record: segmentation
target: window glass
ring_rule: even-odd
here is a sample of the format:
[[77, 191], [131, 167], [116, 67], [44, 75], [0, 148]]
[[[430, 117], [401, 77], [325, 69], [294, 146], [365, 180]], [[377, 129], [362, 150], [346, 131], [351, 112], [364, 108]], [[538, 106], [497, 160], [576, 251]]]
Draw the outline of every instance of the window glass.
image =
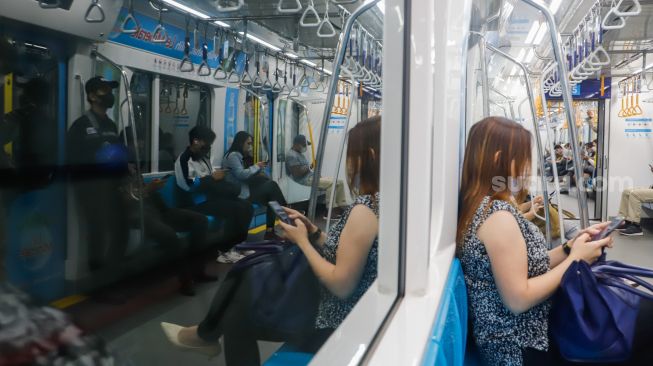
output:
[[[151, 96], [152, 78], [151, 74], [139, 73], [134, 73], [130, 83], [132, 98], [134, 118], [134, 122], [136, 126], [136, 131], [141, 168], [141, 172], [145, 173], [150, 172], [151, 164], [151, 145], [154, 131], [150, 128], [151, 124]], [[128, 142], [133, 140], [131, 129], [130, 127], [120, 133], [127, 133]], [[130, 152], [134, 148], [130, 146]]]
[[161, 78], [161, 90], [159, 100], [159, 132], [159, 171], [169, 171], [174, 170], [174, 162], [177, 156], [182, 153], [188, 145], [188, 132], [196, 125], [210, 126], [211, 100], [210, 89], [205, 86], [167, 78]]
[[[3, 52], [15, 54], [17, 63], [7, 65], [12, 73], [0, 75], [0, 79], [4, 85], [0, 92], [3, 102], [0, 107], [0, 244], [0, 282], [6, 281], [11, 285], [29, 294], [41, 304], [65, 295], [65, 237], [62, 229], [65, 225], [65, 183], [61, 176], [63, 157], [62, 138], [65, 128], [63, 116], [59, 107], [62, 96], [58, 93], [62, 76], [56, 58], [47, 46], [34, 44], [34, 40], [13, 40]], [[0, 42], [6, 42], [3, 33]]]

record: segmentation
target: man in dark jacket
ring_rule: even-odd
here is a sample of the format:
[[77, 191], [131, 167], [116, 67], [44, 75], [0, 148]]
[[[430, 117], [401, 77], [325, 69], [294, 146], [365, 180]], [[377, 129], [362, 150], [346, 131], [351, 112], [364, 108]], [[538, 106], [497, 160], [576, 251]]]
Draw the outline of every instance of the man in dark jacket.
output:
[[85, 86], [86, 96], [91, 108], [70, 127], [67, 137], [67, 160], [80, 215], [86, 219], [88, 255], [89, 269], [95, 270], [101, 267], [109, 260], [115, 263], [124, 255], [128, 238], [127, 223], [125, 219], [125, 208], [118, 189], [129, 174], [127, 163], [127, 149], [120, 140], [116, 124], [107, 115], [107, 110], [113, 107], [115, 100], [112, 90], [119, 86], [119, 82], [106, 80], [100, 77], [95, 77], [88, 80]]

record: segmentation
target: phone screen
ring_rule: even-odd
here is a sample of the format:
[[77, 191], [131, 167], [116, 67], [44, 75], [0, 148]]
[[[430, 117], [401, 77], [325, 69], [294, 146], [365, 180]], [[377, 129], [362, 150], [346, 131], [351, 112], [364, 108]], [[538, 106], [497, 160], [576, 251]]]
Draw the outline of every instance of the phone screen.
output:
[[603, 239], [610, 235], [613, 231], [619, 227], [624, 220], [624, 218], [620, 216], [613, 218], [608, 226], [598, 234], [593, 237], [592, 240], [594, 241]]
[[279, 219], [285, 223], [290, 225], [294, 225], [294, 224], [285, 211], [281, 205], [276, 201], [269, 201], [268, 204], [279, 218]]

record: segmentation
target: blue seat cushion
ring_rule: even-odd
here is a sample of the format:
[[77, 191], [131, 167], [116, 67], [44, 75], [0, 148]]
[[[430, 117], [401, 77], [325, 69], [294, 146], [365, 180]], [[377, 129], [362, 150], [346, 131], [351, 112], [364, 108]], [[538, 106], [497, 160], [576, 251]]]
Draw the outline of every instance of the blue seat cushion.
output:
[[291, 345], [286, 343], [269, 358], [264, 364], [264, 366], [304, 366], [309, 364], [312, 359], [314, 355], [309, 353], [301, 352]]

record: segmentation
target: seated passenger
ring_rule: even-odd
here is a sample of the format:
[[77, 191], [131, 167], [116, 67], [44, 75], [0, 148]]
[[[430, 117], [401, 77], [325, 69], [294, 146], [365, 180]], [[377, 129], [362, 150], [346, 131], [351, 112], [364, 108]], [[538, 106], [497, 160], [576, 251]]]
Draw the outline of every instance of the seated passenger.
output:
[[[248, 164], [243, 160], [252, 156], [252, 146], [253, 140], [251, 135], [244, 131], [240, 131], [235, 136], [231, 146], [224, 156], [223, 163], [223, 167], [228, 171], [226, 180], [240, 186], [240, 198], [245, 199], [258, 204], [267, 206], [269, 201], [276, 201], [281, 205], [286, 205], [286, 201], [284, 196], [276, 182], [268, 178], [263, 169], [267, 166], [267, 162], [260, 162], [256, 164]], [[276, 216], [272, 209], [268, 206], [267, 211], [265, 239], [278, 239], [274, 233], [274, 228]]]
[[[358, 196], [353, 204], [346, 209], [341, 219], [328, 233], [324, 233], [314, 224], [295, 210], [285, 209], [296, 226], [281, 224], [288, 239], [296, 243], [305, 255], [313, 271], [323, 286], [317, 318], [314, 331], [302, 337], [299, 348], [303, 352], [315, 352], [328, 337], [343, 321], [377, 276], [378, 237], [380, 124], [381, 118], [377, 116], [361, 122], [350, 130], [347, 152], [347, 177]], [[256, 366], [260, 364], [257, 340], [287, 341], [274, 332], [259, 330], [248, 321], [249, 314], [243, 313], [237, 303], [232, 303], [225, 309], [213, 307], [198, 326], [182, 327], [168, 323], [161, 324], [170, 342], [182, 349], [213, 355], [220, 352], [219, 339], [223, 336], [227, 366]], [[221, 287], [215, 297], [221, 296]]]
[[244, 257], [232, 248], [247, 239], [249, 226], [253, 213], [253, 209], [250, 203], [239, 198], [240, 188], [230, 183], [225, 180], [226, 171], [213, 168], [209, 157], [211, 146], [216, 136], [214, 132], [207, 127], [199, 125], [192, 128], [189, 132], [189, 140], [190, 144], [175, 162], [175, 175], [177, 184], [183, 191], [192, 193], [192, 202], [185, 202], [184, 207], [209, 216], [213, 216], [224, 220], [224, 242], [220, 247], [221, 253], [217, 260], [221, 263], [233, 263]]
[[[207, 238], [208, 221], [205, 215], [190, 210], [168, 207], [157, 192], [164, 187], [168, 178], [156, 179], [149, 183], [144, 183], [142, 179], [137, 173], [134, 166], [130, 163], [130, 170], [131, 176], [122, 189], [126, 203], [128, 219], [132, 227], [139, 227], [141, 214], [139, 200], [143, 205], [143, 220], [145, 233], [147, 237], [152, 239], [166, 248], [175, 252], [174, 256], [177, 260], [174, 265], [179, 267], [178, 276], [181, 284], [180, 291], [183, 295], [195, 296], [194, 281], [214, 281], [218, 278], [204, 273], [204, 264], [201, 260], [195, 259], [198, 253], [196, 248], [204, 243]], [[176, 232], [190, 232], [189, 242], [191, 246], [189, 253], [182, 253], [183, 245]], [[142, 184], [142, 192], [140, 188]]]
[[[474, 338], [486, 365], [511, 365], [534, 364], [551, 365], [566, 364], [548, 337], [548, 318], [551, 304], [549, 299], [557, 289], [566, 271], [574, 261], [583, 260], [592, 264], [601, 254], [603, 248], [612, 247], [612, 237], [592, 242], [591, 236], [599, 233], [608, 223], [593, 225], [565, 244], [549, 251], [541, 232], [521, 215], [511, 201], [523, 196], [523, 178], [528, 176], [531, 163], [531, 135], [523, 126], [505, 118], [489, 117], [475, 124], [470, 130], [464, 160], [461, 188], [461, 203], [457, 235], [457, 252], [462, 264], [469, 301], [469, 309]], [[651, 350], [646, 349], [649, 336], [642, 331], [651, 331], [650, 322], [638, 328], [635, 340], [634, 359]], [[651, 316], [648, 307], [641, 301], [640, 315]], [[496, 177], [501, 177], [504, 184], [496, 184]]]
[[[301, 184], [311, 186], [314, 174], [311, 165], [304, 155], [307, 150], [308, 143], [306, 137], [300, 134], [295, 137], [293, 141], [293, 145], [286, 155], [286, 160], [285, 164], [287, 173], [292, 179]], [[336, 184], [334, 207], [342, 207], [347, 205], [347, 200], [343, 182], [339, 179]], [[331, 187], [333, 183], [333, 179], [328, 177], [320, 177], [319, 188], [325, 190], [327, 195], [327, 202], [330, 203]]]
[[554, 149], [555, 153], [555, 159], [557, 172], [559, 177], [565, 176], [567, 173], [568, 164], [570, 159], [566, 157], [567, 153], [561, 145], [556, 145]]
[[[628, 236], [642, 236], [643, 232], [640, 223], [641, 220], [642, 204], [653, 202], [653, 186], [647, 189], [643, 187], [626, 189], [623, 191], [620, 204], [619, 215], [625, 218], [626, 220], [625, 224], [619, 229], [620, 234]], [[653, 173], [653, 165], [648, 165], [652, 173]]]

